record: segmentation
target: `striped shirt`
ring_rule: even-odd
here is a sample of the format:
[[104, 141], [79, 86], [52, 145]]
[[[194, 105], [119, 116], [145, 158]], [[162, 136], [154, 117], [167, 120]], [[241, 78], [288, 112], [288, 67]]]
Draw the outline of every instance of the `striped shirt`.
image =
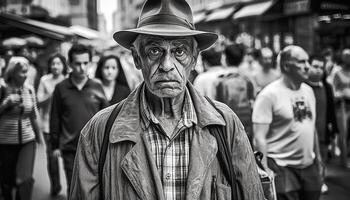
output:
[[30, 86], [26, 85], [21, 89], [17, 89], [7, 85], [5, 89], [3, 87], [2, 90], [6, 90], [5, 95], [2, 99], [4, 99], [10, 94], [20, 94], [22, 101], [22, 106], [17, 106], [6, 109], [0, 116], [0, 144], [17, 144], [26, 143], [31, 141], [35, 139], [35, 134], [33, 128], [31, 124], [30, 117], [34, 111], [35, 117], [38, 112], [35, 98], [34, 89]]
[[145, 90], [143, 87], [143, 95], [141, 95], [141, 111], [142, 127], [146, 135], [147, 141], [150, 145], [151, 151], [158, 170], [163, 187], [164, 195], [166, 200], [184, 200], [186, 195], [186, 186], [190, 156], [190, 146], [193, 134], [195, 130], [194, 126], [197, 122], [197, 117], [188, 90], [186, 90], [182, 112], [182, 116], [173, 133], [171, 138], [166, 135], [158, 119], [156, 118], [145, 99]]

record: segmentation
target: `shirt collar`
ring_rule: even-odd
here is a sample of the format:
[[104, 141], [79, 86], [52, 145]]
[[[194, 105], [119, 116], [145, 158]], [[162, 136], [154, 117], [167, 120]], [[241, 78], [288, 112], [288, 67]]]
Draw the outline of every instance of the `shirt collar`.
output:
[[[140, 102], [141, 101], [140, 107], [142, 123], [141, 122], [142, 127], [144, 130], [148, 128], [150, 124], [151, 121], [155, 124], [159, 124], [159, 120], [156, 118], [147, 101], [146, 100], [146, 91], [145, 86], [144, 84], [142, 89], [141, 90]], [[182, 110], [182, 114], [181, 119], [186, 127], [190, 127], [194, 124], [197, 124], [197, 117], [192, 100], [191, 99], [191, 98], [188, 90], [186, 86], [185, 93], [184, 102]]]
[[[128, 140], [136, 142], [140, 140], [142, 129], [142, 114], [141, 108], [142, 104], [141, 100], [143, 95], [142, 90], [145, 84], [143, 82], [138, 88], [131, 92], [131, 93], [124, 102], [119, 114], [116, 119], [111, 131], [110, 140], [111, 143], [119, 142], [123, 141]], [[197, 127], [202, 128], [211, 125], [221, 125], [225, 127], [226, 123], [222, 115], [209, 103], [207, 99], [199, 94], [193, 87], [191, 83], [187, 83], [187, 89], [190, 95], [191, 102], [193, 103], [193, 108], [196, 114], [197, 122]], [[218, 107], [223, 107], [223, 104]]]
[[[68, 87], [68, 88], [73, 89], [74, 88], [78, 88], [73, 84], [72, 79], [72, 75], [69, 75], [67, 83]], [[91, 85], [91, 80], [88, 76], [88, 79], [84, 85], [83, 88], [87, 87]]]

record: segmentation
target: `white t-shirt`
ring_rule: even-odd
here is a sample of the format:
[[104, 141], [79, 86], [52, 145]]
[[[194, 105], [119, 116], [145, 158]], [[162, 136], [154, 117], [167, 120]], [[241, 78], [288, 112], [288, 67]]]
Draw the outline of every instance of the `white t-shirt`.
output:
[[279, 166], [289, 166], [299, 168], [303, 168], [312, 164], [315, 157], [314, 150], [315, 118], [316, 113], [315, 108], [315, 97], [312, 88], [303, 83], [298, 90], [292, 90], [286, 87], [281, 77], [265, 87], [258, 96], [254, 105], [252, 119], [253, 123], [262, 124], [269, 124], [270, 128], [266, 137], [267, 143], [267, 156], [273, 158]]
[[225, 72], [225, 69], [221, 66], [217, 66], [215, 67], [210, 67], [209, 70], [198, 75], [194, 81], [193, 86], [194, 84], [195, 89], [201, 94], [205, 96], [207, 96], [214, 99], [216, 96], [216, 88], [218, 84], [218, 77]]

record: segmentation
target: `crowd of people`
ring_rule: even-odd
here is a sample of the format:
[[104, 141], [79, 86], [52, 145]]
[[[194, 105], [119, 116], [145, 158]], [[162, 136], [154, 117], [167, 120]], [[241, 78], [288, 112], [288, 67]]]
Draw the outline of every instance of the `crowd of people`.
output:
[[[34, 181], [33, 172], [37, 144], [45, 144], [51, 195], [56, 196], [63, 189], [60, 180], [58, 157], [62, 157], [68, 189], [71, 199], [98, 198], [98, 186], [105, 189], [105, 195], [130, 199], [142, 196], [151, 199], [162, 191], [167, 199], [183, 198], [191, 194], [194, 198], [209, 199], [227, 199], [239, 192], [242, 199], [261, 199], [262, 191], [252, 150], [259, 151], [264, 155], [261, 161], [269, 176], [274, 178], [278, 200], [291, 199], [319, 199], [322, 192], [327, 192], [325, 161], [338, 153], [332, 150], [342, 147], [342, 154], [348, 155], [347, 147], [349, 142], [348, 131], [350, 111], [350, 49], [343, 49], [339, 60], [331, 48], [311, 55], [299, 46], [289, 45], [276, 54], [269, 48], [254, 49], [232, 42], [219, 47], [215, 45], [207, 49], [217, 38], [216, 34], [195, 31], [189, 28], [187, 33], [169, 37], [167, 31], [161, 29], [154, 33], [157, 37], [132, 30], [129, 34], [115, 33], [115, 40], [131, 51], [136, 68], [141, 70], [144, 80], [130, 81], [130, 77], [140, 77], [130, 74], [131, 70], [122, 65], [126, 63], [125, 55], [108, 55], [100, 57], [94, 74], [89, 73], [93, 56], [90, 48], [80, 44], [73, 44], [66, 57], [56, 52], [48, 59], [47, 70], [39, 76], [33, 58], [22, 51], [6, 59], [1, 69], [0, 90], [0, 200], [31, 199]], [[212, 143], [211, 130], [208, 126], [226, 126], [227, 142], [232, 154], [233, 167], [239, 183], [236, 189], [233, 183], [220, 168], [221, 161], [210, 164], [221, 145]], [[113, 108], [109, 105], [118, 105], [119, 112], [110, 136], [110, 142], [117, 145], [108, 149], [104, 175], [101, 179], [105, 183], [99, 183], [97, 172], [100, 164], [96, 158], [100, 151], [104, 127]], [[335, 141], [343, 132], [343, 146]], [[200, 181], [207, 190], [200, 190], [196, 181]], [[195, 63], [202, 63], [202, 71], [198, 71]], [[147, 19], [148, 11], [140, 14]], [[183, 2], [184, 11], [190, 6]], [[200, 57], [202, 62], [196, 62], [200, 51]]]
[[[239, 44], [228, 45], [221, 51], [216, 48], [212, 48], [202, 53], [202, 56], [205, 72], [199, 74], [194, 81], [194, 87], [201, 93], [226, 104], [237, 114], [244, 126], [253, 148], [264, 153], [263, 164], [274, 172], [276, 177], [277, 194], [283, 192], [287, 193], [286, 197], [277, 199], [288, 199], [297, 195], [289, 192], [301, 189], [316, 190], [321, 182], [321, 192], [325, 193], [329, 190], [325, 180], [326, 174], [325, 163], [331, 158], [340, 154], [340, 148], [346, 158], [349, 154], [347, 148], [349, 144], [348, 129], [349, 118], [348, 113], [348, 95], [350, 79], [349, 72], [349, 49], [344, 49], [337, 55], [329, 48], [311, 55], [298, 46], [288, 46], [276, 55], [268, 48], [263, 48], [256, 50], [245, 48]], [[318, 199], [317, 195], [311, 193], [306, 195], [306, 199]], [[322, 175], [318, 178], [316, 173], [320, 170]], [[338, 142], [344, 142], [343, 146]], [[315, 166], [319, 160], [319, 166]], [[344, 134], [341, 138], [340, 133]]]
[[[253, 149], [264, 152], [263, 164], [274, 173], [282, 173], [289, 182], [285, 185], [278, 182], [277, 193], [281, 191], [287, 192], [302, 188], [317, 188], [318, 183], [322, 183], [322, 192], [327, 192], [328, 188], [325, 182], [325, 162], [335, 153], [330, 150], [339, 149], [336, 139], [339, 132], [348, 130], [348, 120], [350, 92], [350, 49], [344, 49], [339, 60], [336, 60], [333, 51], [328, 48], [319, 54], [310, 55], [298, 46], [291, 46], [280, 52], [277, 56], [267, 47], [256, 50], [245, 47], [241, 44], [228, 44], [222, 49], [214, 47], [201, 53], [203, 72], [197, 72], [192, 81], [198, 92], [208, 97], [224, 103], [232, 109], [242, 122]], [[58, 158], [62, 156], [69, 189], [79, 135], [82, 128], [99, 110], [119, 102], [129, 95], [133, 87], [128, 82], [119, 57], [115, 55], [100, 56], [93, 78], [87, 74], [92, 58], [90, 49], [83, 45], [75, 44], [69, 51], [68, 60], [59, 53], [54, 54], [48, 59], [47, 74], [43, 75], [36, 86], [33, 78], [29, 82], [30, 68], [35, 66], [27, 55], [20, 54], [10, 57], [1, 71], [0, 140], [1, 193], [6, 200], [12, 198], [14, 188], [19, 199], [27, 199], [31, 194], [34, 182], [33, 173], [36, 147], [35, 143], [41, 144], [45, 141], [47, 157], [47, 167], [51, 185], [51, 195], [56, 195], [61, 191]], [[310, 172], [317, 172], [318, 167], [323, 170], [319, 180]], [[322, 162], [320, 167], [315, 160], [315, 154], [319, 154]], [[308, 185], [301, 185], [299, 178], [303, 178]], [[313, 133], [317, 133], [318, 141], [314, 141]], [[317, 142], [319, 152], [313, 151]], [[350, 139], [346, 136], [346, 146]], [[300, 150], [307, 147], [308, 151]], [[295, 69], [289, 65], [296, 65]]]
[[0, 100], [1, 98], [0, 113], [0, 178], [2, 199], [12, 199], [15, 190], [16, 199], [30, 199], [34, 183], [33, 172], [36, 149], [36, 143], [41, 144], [45, 142], [47, 158], [47, 166], [51, 187], [51, 195], [56, 196], [62, 189], [60, 181], [58, 157], [62, 156], [68, 186], [69, 186], [76, 149], [80, 131], [87, 121], [96, 113], [103, 108], [116, 103], [128, 96], [131, 90], [129, 86], [118, 56], [112, 55], [102, 56], [97, 65], [94, 78], [88, 76], [88, 71], [91, 66], [92, 56], [90, 48], [80, 44], [74, 44], [69, 52], [68, 60], [62, 55], [58, 53], [53, 54], [48, 60], [47, 67], [47, 73], [40, 77], [37, 86], [34, 81], [29, 81], [30, 73], [30, 68], [35, 68], [32, 58], [27, 55], [21, 54], [9, 57], [6, 65], [2, 70]]

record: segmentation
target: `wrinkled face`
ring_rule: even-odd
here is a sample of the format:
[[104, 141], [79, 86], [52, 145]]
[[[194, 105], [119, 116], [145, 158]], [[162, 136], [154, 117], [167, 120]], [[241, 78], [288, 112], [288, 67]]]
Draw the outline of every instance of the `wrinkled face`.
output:
[[115, 80], [119, 73], [119, 70], [117, 62], [114, 58], [109, 58], [111, 59], [106, 60], [102, 67], [102, 77], [104, 80], [111, 81]]
[[309, 80], [315, 82], [321, 81], [324, 73], [325, 63], [324, 61], [315, 59], [311, 61], [311, 65], [309, 71]]
[[57, 75], [58, 75], [62, 74], [64, 67], [64, 66], [61, 60], [59, 59], [61, 58], [56, 57], [52, 60], [51, 65], [51, 70], [52, 74]]
[[173, 38], [152, 36], [144, 35], [140, 35], [135, 42], [135, 48], [131, 49], [133, 54], [134, 60], [137, 67], [142, 70], [143, 75], [147, 89], [155, 95], [161, 98], [172, 98], [182, 94], [185, 90], [186, 84], [191, 71], [195, 66], [198, 54], [196, 42], [192, 37], [177, 37]]
[[90, 64], [89, 54], [87, 53], [83, 53], [81, 54], [73, 54], [71, 63], [70, 64], [72, 71], [72, 75], [78, 78], [83, 78], [87, 76], [87, 71]]

